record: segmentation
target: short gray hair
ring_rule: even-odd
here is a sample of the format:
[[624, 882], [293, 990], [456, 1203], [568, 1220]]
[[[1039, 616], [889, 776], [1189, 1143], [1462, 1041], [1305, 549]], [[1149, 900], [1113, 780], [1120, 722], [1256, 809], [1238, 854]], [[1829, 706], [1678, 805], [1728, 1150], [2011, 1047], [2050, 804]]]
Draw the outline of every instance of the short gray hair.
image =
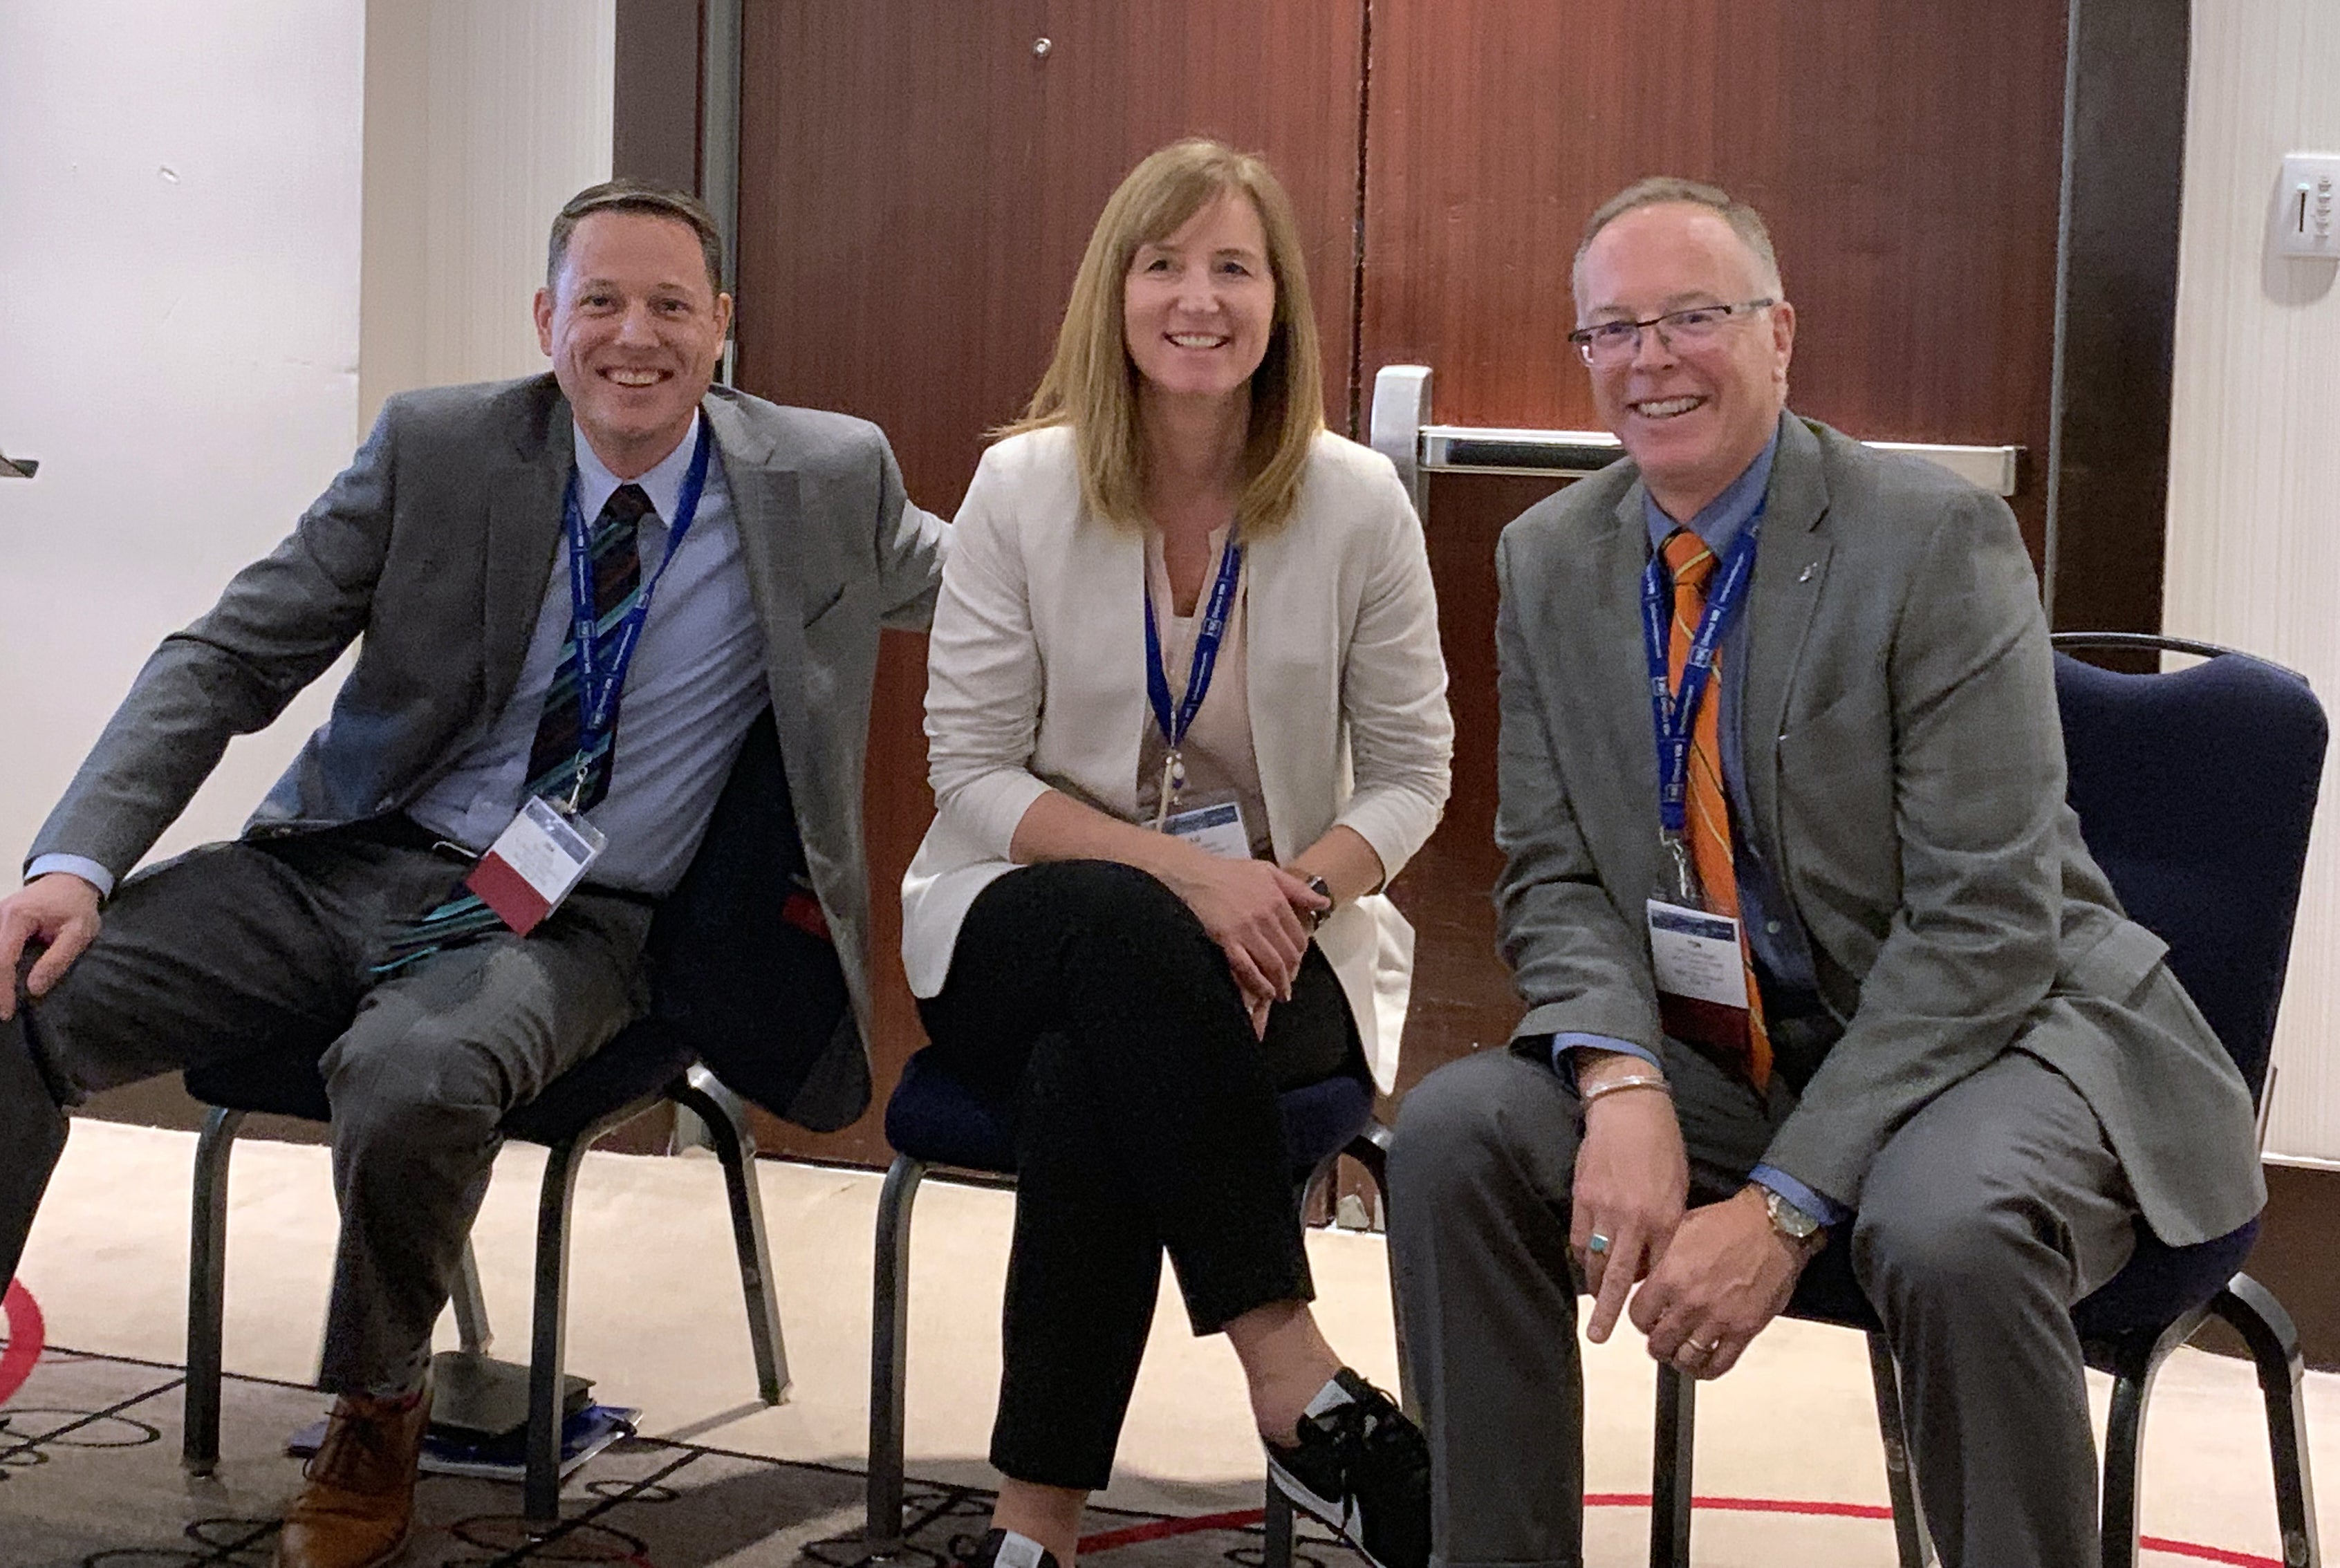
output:
[[1721, 216], [1757, 261], [1765, 284], [1776, 297], [1783, 293], [1777, 259], [1768, 230], [1759, 212], [1716, 186], [1678, 176], [1652, 176], [1637, 181], [1602, 203], [1589, 218], [1572, 265], [1572, 287], [1581, 305], [1581, 267], [1591, 243], [1605, 227], [1630, 212], [1652, 205], [1683, 203], [1706, 207]]

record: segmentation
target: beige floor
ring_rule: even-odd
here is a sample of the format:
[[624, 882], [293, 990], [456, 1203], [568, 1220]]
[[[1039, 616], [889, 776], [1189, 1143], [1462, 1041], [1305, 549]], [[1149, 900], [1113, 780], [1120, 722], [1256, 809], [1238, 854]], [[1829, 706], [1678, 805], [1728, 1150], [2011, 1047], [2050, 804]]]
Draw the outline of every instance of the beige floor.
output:
[[[873, 1175], [764, 1162], [760, 1170], [795, 1384], [792, 1401], [777, 1410], [757, 1404], [718, 1168], [711, 1159], [594, 1156], [580, 1178], [571, 1282], [570, 1366], [599, 1380], [603, 1398], [644, 1406], [646, 1430], [757, 1454], [861, 1467], [865, 1439]], [[21, 1271], [57, 1345], [164, 1361], [181, 1361], [192, 1136], [85, 1121], [77, 1127]], [[1859, 1342], [1839, 1330], [1783, 1322], [1700, 1401], [1700, 1494], [1882, 1503], [1882, 1467]], [[997, 1371], [997, 1316], [1011, 1200], [1006, 1195], [934, 1183], [920, 1199], [916, 1234], [909, 1419], [911, 1474], [988, 1484], [982, 1459]], [[233, 1370], [298, 1381], [312, 1374], [334, 1224], [324, 1150], [257, 1141], [238, 1149], [233, 1178], [226, 1362]], [[2245, 1364], [2186, 1350], [2165, 1369], [2156, 1391], [2146, 1501], [2147, 1533], [2218, 1549], [2210, 1562], [2279, 1561], [2256, 1384]], [[1192, 1339], [1168, 1295], [1123, 1443], [1116, 1504], [1194, 1513], [1255, 1504], [1258, 1468], [1234, 1362], [1222, 1341]], [[1594, 1492], [1647, 1492], [1651, 1372], [1636, 1341], [1588, 1349], [1590, 1481]], [[1889, 1563], [1889, 1525], [1740, 1513], [1700, 1515], [1702, 1565]], [[1384, 1250], [1378, 1237], [1334, 1232], [1310, 1241], [1328, 1333], [1351, 1361], [1378, 1381], [1393, 1377]], [[504, 1155], [476, 1236], [490, 1303], [506, 1355], [525, 1358], [527, 1275], [540, 1151], [516, 1146]], [[2315, 1458], [2325, 1477], [2324, 1539], [2340, 1545], [2340, 1377], [2310, 1374]], [[1645, 1513], [1605, 1506], [1590, 1516], [1592, 1562], [1641, 1562]], [[2203, 1553], [2147, 1553], [2147, 1563], [2204, 1561]]]

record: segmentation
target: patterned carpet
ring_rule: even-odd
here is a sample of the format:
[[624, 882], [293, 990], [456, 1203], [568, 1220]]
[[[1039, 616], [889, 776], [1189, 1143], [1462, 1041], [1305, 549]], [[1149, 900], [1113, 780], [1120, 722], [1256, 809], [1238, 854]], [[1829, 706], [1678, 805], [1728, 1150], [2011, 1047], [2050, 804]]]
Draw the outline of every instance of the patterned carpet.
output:
[[[180, 1368], [49, 1347], [0, 1420], [0, 1568], [266, 1568], [272, 1560], [278, 1510], [298, 1482], [299, 1462], [283, 1454], [284, 1437], [323, 1413], [325, 1396], [299, 1386], [231, 1375], [225, 1382], [221, 1467], [213, 1478], [191, 1478], [178, 1464], [183, 1380]], [[683, 1443], [629, 1439], [592, 1459], [568, 1484], [560, 1529], [532, 1541], [521, 1523], [516, 1485], [425, 1475], [418, 1491], [419, 1530], [404, 1561], [411, 1568], [502, 1568], [509, 1564], [619, 1564], [628, 1568], [852, 1568], [865, 1560], [859, 1539], [862, 1476], [844, 1470], [782, 1463]], [[1260, 1563], [1257, 1513], [1182, 1520], [1093, 1510], [1082, 1556], [1122, 1568]], [[901, 1568], [939, 1568], [953, 1536], [981, 1532], [991, 1498], [978, 1490], [912, 1484], [907, 1507], [911, 1549], [890, 1561]], [[1363, 1559], [1330, 1542], [1303, 1538], [1303, 1568], [1357, 1568]]]

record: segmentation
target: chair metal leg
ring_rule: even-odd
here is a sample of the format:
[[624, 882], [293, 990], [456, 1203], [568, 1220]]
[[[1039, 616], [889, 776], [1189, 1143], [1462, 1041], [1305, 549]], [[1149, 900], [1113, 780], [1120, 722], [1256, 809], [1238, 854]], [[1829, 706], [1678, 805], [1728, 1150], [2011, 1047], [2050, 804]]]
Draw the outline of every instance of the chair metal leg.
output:
[[2246, 1274], [2237, 1274], [2209, 1306], [2209, 1311], [2234, 1328], [2246, 1341], [2256, 1365], [2266, 1411], [2279, 1527], [2286, 1568], [2320, 1568], [2321, 1559], [2300, 1384], [2305, 1366], [2294, 1322], [2270, 1291]]
[[197, 1475], [210, 1475], [218, 1460], [222, 1392], [227, 1175], [233, 1142], [246, 1112], [215, 1107], [208, 1111], [198, 1142], [193, 1170], [187, 1333], [187, 1372], [183, 1398], [183, 1466]]
[[1372, 1119], [1341, 1152], [1359, 1163], [1373, 1186], [1382, 1228], [1386, 1232], [1389, 1198], [1387, 1173], [1388, 1156], [1393, 1138], [1393, 1129], [1377, 1119]]
[[902, 1545], [906, 1436], [905, 1418], [911, 1218], [917, 1192], [927, 1167], [907, 1155], [895, 1156], [880, 1195], [875, 1236], [868, 1456], [864, 1541], [872, 1556], [892, 1556]]
[[2114, 1379], [2104, 1447], [2100, 1561], [2103, 1568], [2137, 1568], [2141, 1516], [2140, 1495], [2145, 1417], [2153, 1383], [2166, 1357], [2191, 1336], [2205, 1315], [2195, 1313], [2184, 1317], [2154, 1338], [2139, 1334], [2125, 1335], [2110, 1343], [2110, 1367]]
[[484, 1355], [493, 1345], [477, 1261], [471, 1239], [467, 1234], [451, 1302], [458, 1329], [461, 1348], [469, 1355]]
[[1683, 1375], [1669, 1363], [1658, 1367], [1650, 1553], [1651, 1568], [1690, 1568], [1696, 1381]]
[[1295, 1522], [1293, 1504], [1271, 1479], [1266, 1482], [1263, 1523], [1262, 1568], [1291, 1568], [1294, 1562], [1294, 1528]]
[[530, 1348], [529, 1422], [525, 1438], [524, 1514], [531, 1527], [558, 1523], [564, 1414], [565, 1312], [569, 1247], [569, 1216], [576, 1183], [590, 1138], [581, 1136], [550, 1149], [540, 1197]]
[[[1387, 1166], [1394, 1132], [1377, 1118], [1371, 1120], [1343, 1151], [1363, 1169], [1374, 1190], [1377, 1211], [1385, 1239], [1388, 1234], [1390, 1198]], [[1398, 1376], [1397, 1399], [1410, 1419], [1420, 1420], [1420, 1413], [1405, 1396], [1406, 1336], [1401, 1310], [1394, 1248], [1384, 1248], [1389, 1275]]]
[[697, 1116], [708, 1130], [724, 1170], [735, 1243], [760, 1396], [768, 1405], [784, 1403], [791, 1385], [756, 1169], [756, 1145], [740, 1104], [705, 1067], [692, 1067], [686, 1080], [669, 1088], [669, 1097]]
[[1898, 1381], [1898, 1372], [1890, 1345], [1881, 1333], [1872, 1331], [1866, 1335], [1887, 1471], [1889, 1494], [1893, 1513], [1899, 1568], [1927, 1568], [1935, 1559], [1916, 1491]]

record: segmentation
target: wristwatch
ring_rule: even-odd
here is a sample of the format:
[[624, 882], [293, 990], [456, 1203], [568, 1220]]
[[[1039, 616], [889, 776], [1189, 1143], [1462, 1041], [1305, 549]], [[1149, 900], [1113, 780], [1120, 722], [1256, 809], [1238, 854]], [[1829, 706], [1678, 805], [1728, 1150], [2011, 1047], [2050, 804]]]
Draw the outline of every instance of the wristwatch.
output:
[[1785, 1238], [1800, 1252], [1810, 1250], [1818, 1244], [1822, 1229], [1821, 1221], [1799, 1207], [1775, 1190], [1754, 1184], [1763, 1192], [1770, 1223], [1774, 1232]]
[[1313, 892], [1325, 900], [1326, 906], [1324, 909], [1313, 911], [1306, 917], [1311, 931], [1318, 928], [1332, 911], [1334, 896], [1327, 879], [1321, 875], [1311, 875], [1304, 878], [1304, 884]]

